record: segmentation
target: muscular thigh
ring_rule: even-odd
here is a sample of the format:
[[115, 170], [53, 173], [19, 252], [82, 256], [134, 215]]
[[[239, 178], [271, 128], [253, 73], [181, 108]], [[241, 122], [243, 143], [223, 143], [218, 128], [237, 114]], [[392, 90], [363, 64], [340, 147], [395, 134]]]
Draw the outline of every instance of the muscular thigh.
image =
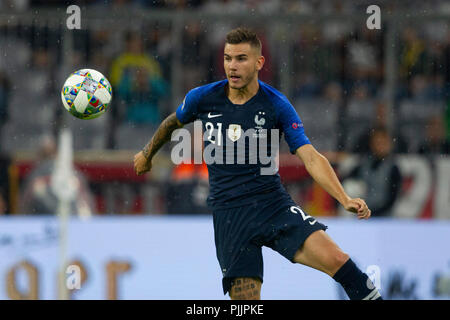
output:
[[260, 300], [261, 285], [261, 281], [259, 279], [255, 278], [241, 277], [243, 278], [236, 278], [233, 280], [230, 292], [230, 298], [233, 300]]

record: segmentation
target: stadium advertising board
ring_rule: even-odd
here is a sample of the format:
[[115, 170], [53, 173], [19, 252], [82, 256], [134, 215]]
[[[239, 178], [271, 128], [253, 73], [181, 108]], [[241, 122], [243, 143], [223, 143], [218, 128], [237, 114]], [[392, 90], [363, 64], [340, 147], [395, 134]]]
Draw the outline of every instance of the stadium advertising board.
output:
[[[142, 217], [137, 218], [101, 217], [85, 220], [74, 219], [69, 222], [67, 259], [72, 268], [67, 270], [65, 277], [68, 287], [77, 278], [73, 270], [81, 271], [79, 290], [72, 284], [71, 299], [229, 299], [222, 294], [220, 269], [215, 254], [212, 219], [208, 217], [173, 217]], [[328, 232], [364, 271], [366, 271], [386, 299], [450, 299], [450, 256], [443, 246], [450, 241], [450, 223], [446, 221], [404, 220], [373, 219], [366, 221], [343, 219], [319, 219], [329, 227]], [[60, 250], [58, 243], [58, 221], [55, 217], [0, 218], [0, 299], [58, 299], [58, 270]], [[309, 268], [291, 263], [270, 249], [264, 248], [264, 280], [261, 299], [345, 299], [345, 294], [335, 281], [324, 274]]]

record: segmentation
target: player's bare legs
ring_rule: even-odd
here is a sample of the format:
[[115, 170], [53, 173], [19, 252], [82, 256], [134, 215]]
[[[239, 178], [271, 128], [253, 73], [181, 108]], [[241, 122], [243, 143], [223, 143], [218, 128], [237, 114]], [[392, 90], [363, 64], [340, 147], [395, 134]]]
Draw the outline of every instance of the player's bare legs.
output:
[[313, 268], [321, 271], [327, 274], [331, 277], [343, 287], [350, 299], [355, 300], [375, 300], [382, 299], [380, 294], [366, 274], [362, 272], [350, 258], [348, 254], [344, 253], [337, 245], [323, 230], [319, 230], [310, 235], [294, 256], [293, 261]]
[[235, 278], [232, 284], [229, 295], [232, 300], [260, 300], [261, 285], [261, 281], [256, 278], [251, 278], [246, 277], [242, 278]]
[[297, 263], [303, 264], [326, 273], [332, 277], [349, 258], [349, 255], [343, 252], [337, 245], [323, 230], [318, 230], [320, 231], [313, 232], [306, 240], [300, 249], [296, 253], [293, 260]]

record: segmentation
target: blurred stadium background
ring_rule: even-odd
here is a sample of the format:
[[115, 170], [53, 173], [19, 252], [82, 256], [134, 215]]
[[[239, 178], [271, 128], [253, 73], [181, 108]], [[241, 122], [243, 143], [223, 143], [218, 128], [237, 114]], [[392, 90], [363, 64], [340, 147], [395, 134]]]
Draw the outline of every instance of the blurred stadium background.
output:
[[[308, 176], [299, 159], [289, 154], [286, 143], [282, 142], [279, 173], [290, 194], [306, 211], [324, 221], [336, 242], [375, 279], [386, 299], [450, 299], [450, 256], [445, 246], [450, 242], [450, 2], [446, 1], [254, 0], [156, 0], [76, 1], [81, 9], [81, 30], [67, 29], [69, 2], [45, 0], [0, 0], [0, 299], [61, 299], [57, 274], [62, 257], [65, 262], [81, 266], [83, 287], [70, 293], [72, 299], [223, 299], [219, 266], [216, 260], [211, 215], [205, 203], [208, 190], [208, 174], [204, 165], [174, 165], [170, 159], [170, 145], [165, 146], [156, 157], [152, 174], [137, 177], [133, 172], [133, 156], [150, 139], [161, 120], [175, 110], [189, 89], [224, 78], [222, 64], [224, 35], [232, 28], [243, 25], [251, 27], [261, 36], [266, 64], [259, 78], [282, 91], [290, 99], [305, 124], [305, 131], [316, 148], [328, 157], [350, 194], [367, 198], [374, 217], [365, 223], [352, 219]], [[269, 251], [265, 251], [265, 279], [262, 292], [263, 299], [344, 299], [344, 295], [330, 278], [308, 269], [292, 265]], [[69, 115], [62, 106], [59, 90], [70, 72], [87, 67], [102, 72], [113, 85], [113, 101], [104, 117], [84, 122]], [[76, 175], [73, 182], [79, 192], [70, 207], [71, 217], [66, 225], [61, 222], [57, 198], [50, 185], [62, 129], [71, 129]], [[375, 4], [381, 8], [381, 29], [368, 30], [366, 7]]]

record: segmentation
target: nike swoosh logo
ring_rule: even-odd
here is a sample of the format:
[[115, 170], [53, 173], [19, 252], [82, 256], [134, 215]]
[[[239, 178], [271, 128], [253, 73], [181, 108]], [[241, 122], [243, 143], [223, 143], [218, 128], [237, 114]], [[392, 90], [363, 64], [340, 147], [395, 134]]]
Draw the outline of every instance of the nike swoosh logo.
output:
[[213, 118], [222, 116], [222, 114], [212, 115], [210, 111], [208, 114], [208, 118]]
[[308, 221], [310, 225], [314, 225], [317, 221], [316, 219], [314, 222]]

